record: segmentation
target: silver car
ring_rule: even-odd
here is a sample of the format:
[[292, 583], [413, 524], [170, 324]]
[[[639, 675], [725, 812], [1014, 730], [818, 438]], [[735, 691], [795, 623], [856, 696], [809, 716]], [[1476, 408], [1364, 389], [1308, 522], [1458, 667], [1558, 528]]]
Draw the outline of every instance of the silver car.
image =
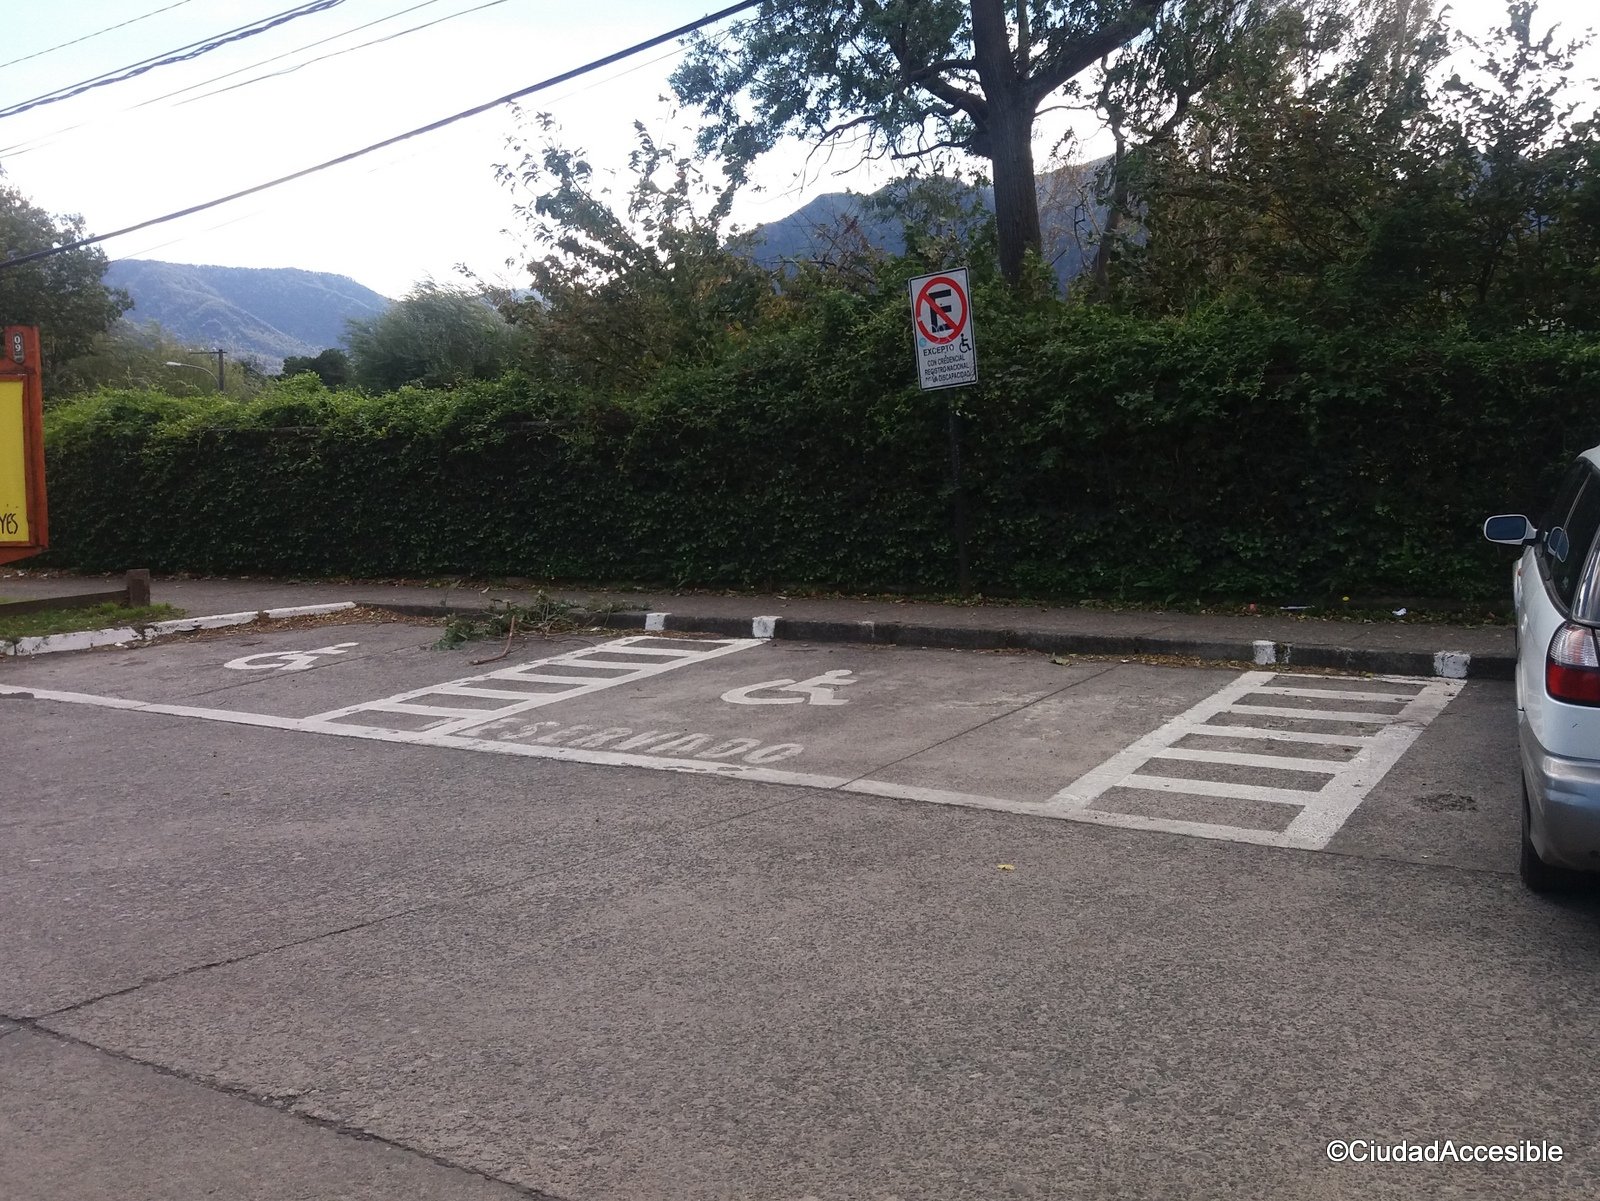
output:
[[1585, 452], [1572, 466], [1549, 511], [1537, 527], [1523, 515], [1499, 515], [1486, 520], [1483, 533], [1490, 541], [1524, 548], [1514, 574], [1517, 645], [1516, 689], [1523, 783], [1520, 874], [1527, 887], [1543, 893], [1571, 886], [1582, 872], [1600, 872], [1600, 622], [1600, 446]]

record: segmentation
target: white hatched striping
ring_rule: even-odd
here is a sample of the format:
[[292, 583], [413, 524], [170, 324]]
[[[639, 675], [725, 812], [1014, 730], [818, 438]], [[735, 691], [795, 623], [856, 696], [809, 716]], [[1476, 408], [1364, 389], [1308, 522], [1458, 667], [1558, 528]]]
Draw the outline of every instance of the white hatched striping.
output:
[[[1375, 786], [1464, 685], [1460, 680], [1381, 677], [1349, 689], [1314, 689], [1274, 684], [1276, 672], [1249, 672], [1075, 780], [1047, 803], [1048, 812], [1082, 821], [1306, 849], [1322, 849]], [[1126, 814], [1095, 807], [1095, 802], [1113, 788], [1138, 789], [1204, 799], [1262, 802], [1300, 808], [1284, 830]], [[1272, 770], [1322, 774], [1326, 782], [1301, 788], [1181, 778], [1161, 774], [1161, 764], [1181, 761], [1226, 765], [1249, 771]], [[1223, 713], [1232, 718], [1272, 717], [1376, 727], [1360, 734], [1284, 731], [1238, 724], [1208, 724]], [[1191, 735], [1213, 736], [1248, 742], [1293, 743], [1306, 749], [1294, 757], [1176, 746]], [[1402, 706], [1393, 714], [1244, 704], [1245, 698], [1258, 695]], [[1350, 758], [1318, 758], [1313, 748], [1320, 745], [1354, 749]]]
[[[427, 729], [430, 734], [448, 735], [534, 709], [629, 683], [763, 644], [761, 638], [684, 641], [680, 647], [664, 648], [637, 645], [660, 639], [648, 636], [626, 637], [480, 675], [417, 689], [303, 718], [303, 724], [331, 723], [357, 715], [390, 713], [440, 718]], [[493, 687], [495, 682], [567, 685], [551, 691], [539, 692]], [[503, 699], [508, 703], [496, 708], [450, 703], [451, 697]], [[603, 676], [563, 673], [561, 668], [610, 671], [617, 674]]]

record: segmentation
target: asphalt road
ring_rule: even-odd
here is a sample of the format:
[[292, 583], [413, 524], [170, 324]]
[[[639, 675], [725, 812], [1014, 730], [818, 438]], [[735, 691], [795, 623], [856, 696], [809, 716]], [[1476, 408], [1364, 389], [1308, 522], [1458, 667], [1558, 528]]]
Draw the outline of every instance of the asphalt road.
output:
[[[7, 762], [0, 826], [0, 1198], [279, 1198], [848, 1199], [1154, 1197], [1592, 1197], [1600, 1186], [1599, 1118], [1584, 1064], [1599, 1031], [1597, 901], [1533, 899], [1514, 880], [1516, 767], [1509, 684], [1309, 677], [986, 653], [663, 638], [526, 640], [504, 661], [472, 666], [498, 647], [430, 650], [434, 628], [338, 625], [0, 663], [0, 726]], [[1399, 1141], [1450, 1148], [1443, 1163], [1330, 1163], [1335, 1139], [1377, 1155]], [[1559, 1146], [1558, 1162], [1455, 1162], [1462, 1146]]]

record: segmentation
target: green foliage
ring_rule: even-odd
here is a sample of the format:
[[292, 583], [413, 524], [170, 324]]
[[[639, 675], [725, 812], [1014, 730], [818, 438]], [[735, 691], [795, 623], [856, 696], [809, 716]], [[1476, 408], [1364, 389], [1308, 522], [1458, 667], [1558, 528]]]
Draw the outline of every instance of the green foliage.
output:
[[613, 200], [606, 182], [596, 177], [583, 152], [560, 146], [552, 119], [542, 114], [534, 120], [535, 139], [514, 139], [511, 149], [520, 160], [497, 167], [497, 176], [524, 199], [517, 207], [541, 253], [528, 264], [534, 288], [527, 298], [502, 297], [502, 309], [530, 339], [527, 371], [553, 383], [611, 392], [638, 389], [668, 367], [694, 366], [714, 360], [759, 314], [772, 289], [767, 274], [723, 241], [722, 230], [732, 193], [709, 186], [693, 159], [659, 143], [638, 123], [626, 194]]
[[1017, 0], [886, 0], [866, 5], [840, 0], [772, 0], [716, 37], [700, 35], [671, 81], [680, 100], [700, 107], [705, 116], [700, 149], [721, 153], [737, 181], [754, 158], [791, 133], [820, 140], [855, 138], [866, 155], [924, 156], [958, 148], [989, 160], [995, 185], [997, 250], [1002, 273], [1015, 285], [1021, 278], [1026, 253], [1040, 253], [1041, 239], [1031, 140], [1037, 111], [1099, 61], [1146, 34], [1162, 14], [1232, 13], [1245, 0]]
[[327, 388], [338, 388], [350, 383], [354, 374], [348, 354], [338, 348], [327, 348], [313, 356], [290, 356], [285, 358], [280, 378], [286, 378], [303, 373], [315, 374]]
[[[58, 373], [63, 363], [90, 350], [97, 337], [105, 333], [132, 304], [126, 293], [103, 286], [107, 257], [98, 247], [84, 247], [0, 271], [0, 323], [39, 326], [47, 392], [54, 393], [62, 385]], [[17, 189], [0, 182], [0, 259], [40, 251], [84, 237], [82, 217], [56, 217], [29, 202]]]
[[446, 619], [443, 633], [435, 645], [436, 649], [450, 649], [470, 641], [504, 638], [508, 640], [516, 634], [534, 634], [545, 636], [579, 628], [584, 614], [575, 604], [550, 596], [541, 590], [528, 602], [520, 603], [492, 600], [486, 613], [457, 615]]
[[[161, 570], [385, 576], [464, 573], [710, 586], [949, 590], [954, 582], [944, 396], [916, 390], [903, 294], [887, 275], [880, 293], [817, 288], [714, 362], [665, 374], [622, 406], [514, 376], [445, 391], [333, 392], [304, 374], [241, 404], [123, 392], [90, 395], [53, 411], [47, 428], [55, 563], [102, 570], [137, 561]], [[1511, 332], [1489, 339], [1402, 330], [1324, 333], [1248, 305], [1206, 308], [1186, 319], [1153, 319], [1021, 299], [997, 280], [975, 288], [983, 381], [962, 398], [973, 577], [984, 594], [1298, 600], [1354, 595], [1500, 597], [1506, 560], [1478, 536], [1486, 512], [1538, 508], [1566, 456], [1599, 440], [1600, 350], [1582, 338]]]
[[361, 387], [377, 391], [390, 390], [413, 384], [431, 388], [451, 388], [497, 377], [517, 363], [521, 340], [518, 333], [483, 296], [430, 282], [421, 283], [383, 314], [369, 320], [350, 320], [347, 338], [352, 379]]
[[[46, 406], [54, 406], [68, 397], [102, 389], [163, 390], [177, 396], [216, 395], [216, 360], [213, 352], [194, 350], [154, 323], [135, 324], [123, 319], [106, 332], [95, 337], [85, 352], [59, 365], [54, 374], [54, 388], [46, 393]], [[247, 361], [228, 359], [224, 374], [225, 395], [239, 401], [259, 393], [266, 378]]]
[[1578, 109], [1582, 88], [1570, 75], [1577, 44], [1538, 31], [1533, 4], [1512, 3], [1506, 25], [1481, 45], [1457, 38], [1456, 47], [1479, 64], [1444, 78], [1440, 70], [1451, 41], [1443, 24], [1410, 0], [1376, 0], [1364, 5], [1327, 1], [1280, 12], [1232, 47], [1228, 70], [1158, 129], [1151, 117], [1130, 121], [1142, 139], [1119, 163], [1117, 201], [1138, 217], [1107, 249], [1116, 261], [1100, 288], [1127, 311], [1181, 313], [1227, 298], [1251, 300], [1330, 327], [1462, 327], [1491, 334], [1510, 328], [1594, 330], [1600, 310], [1600, 130], [1593, 112]]

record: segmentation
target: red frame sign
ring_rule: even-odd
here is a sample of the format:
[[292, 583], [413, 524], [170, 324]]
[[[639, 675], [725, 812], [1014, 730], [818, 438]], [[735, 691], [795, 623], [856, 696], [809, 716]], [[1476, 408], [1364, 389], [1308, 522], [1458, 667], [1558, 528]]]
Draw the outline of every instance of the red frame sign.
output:
[[40, 343], [36, 327], [9, 326], [4, 329], [0, 355], [0, 565], [37, 554], [48, 546]]

